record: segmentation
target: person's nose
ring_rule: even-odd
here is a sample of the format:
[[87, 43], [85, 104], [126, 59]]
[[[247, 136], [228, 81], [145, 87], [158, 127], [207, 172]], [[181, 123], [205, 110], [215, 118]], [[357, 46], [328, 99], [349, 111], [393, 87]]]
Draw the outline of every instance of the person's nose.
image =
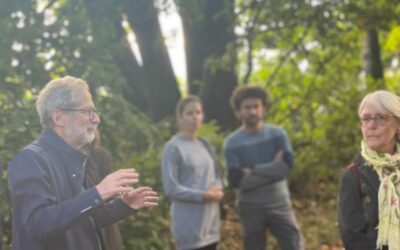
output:
[[98, 115], [95, 111], [93, 119], [92, 118], [91, 122], [96, 124], [100, 124], [101, 120], [99, 115]]
[[364, 124], [363, 126], [369, 129], [374, 129], [378, 126], [376, 121], [375, 119], [371, 119], [368, 123]]
[[250, 110], [250, 114], [256, 114], [257, 112], [257, 108], [255, 107], [250, 107], [249, 112]]

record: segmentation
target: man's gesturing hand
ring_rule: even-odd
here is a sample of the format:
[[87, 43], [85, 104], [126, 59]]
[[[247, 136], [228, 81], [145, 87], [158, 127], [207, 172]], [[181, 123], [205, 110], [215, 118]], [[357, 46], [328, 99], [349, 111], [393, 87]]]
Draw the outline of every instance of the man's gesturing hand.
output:
[[153, 191], [151, 187], [140, 187], [123, 194], [121, 198], [127, 205], [136, 210], [145, 207], [156, 207], [158, 204], [158, 196], [157, 192]]
[[128, 186], [139, 182], [139, 174], [133, 169], [120, 169], [106, 176], [96, 187], [100, 195], [103, 200], [107, 200], [115, 197], [122, 194], [133, 190], [133, 187]]

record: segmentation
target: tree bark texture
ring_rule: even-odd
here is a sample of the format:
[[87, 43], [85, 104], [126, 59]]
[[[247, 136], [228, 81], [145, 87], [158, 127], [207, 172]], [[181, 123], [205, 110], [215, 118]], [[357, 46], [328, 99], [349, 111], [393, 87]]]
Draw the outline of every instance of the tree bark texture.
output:
[[154, 1], [148, 0], [127, 0], [122, 2], [129, 23], [133, 29], [137, 40], [142, 60], [142, 66], [146, 83], [146, 90], [149, 97], [149, 105], [151, 112], [150, 116], [156, 121], [174, 114], [175, 106], [180, 97], [180, 93], [178, 87], [161, 30], [157, 11], [154, 5]]
[[149, 113], [148, 105], [149, 99], [144, 88], [146, 87], [143, 72], [133, 52], [127, 39], [127, 35], [122, 26], [121, 16], [117, 9], [116, 1], [86, 0], [84, 2], [92, 23], [92, 28], [96, 41], [107, 50], [111, 53], [113, 59], [116, 66], [120, 71], [123, 77], [126, 81], [126, 85], [122, 89], [122, 93], [124, 98], [135, 106], [144, 113]]
[[234, 24], [233, 1], [219, 0], [176, 0], [182, 20], [183, 27], [185, 38], [185, 48], [186, 56], [189, 94], [200, 95], [202, 100], [207, 120], [216, 120], [222, 128], [232, 128], [235, 123], [235, 118], [229, 104], [230, 95], [237, 84], [237, 78], [235, 70], [236, 60], [234, 45], [235, 41], [234, 30]]
[[372, 29], [373, 30], [368, 30], [366, 36], [364, 44], [364, 69], [366, 72], [366, 74], [376, 80], [381, 79], [383, 79], [383, 70], [380, 51], [379, 39], [377, 31]]

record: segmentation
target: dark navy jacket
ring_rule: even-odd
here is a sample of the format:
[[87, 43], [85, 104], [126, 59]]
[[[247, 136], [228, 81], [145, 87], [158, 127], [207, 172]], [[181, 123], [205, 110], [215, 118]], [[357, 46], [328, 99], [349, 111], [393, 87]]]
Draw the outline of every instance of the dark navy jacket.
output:
[[43, 250], [48, 249], [67, 250], [93, 250], [101, 249], [101, 237], [99, 228], [113, 223], [133, 213], [135, 211], [126, 205], [118, 198], [107, 202], [102, 200], [95, 187], [85, 190], [84, 187], [86, 156], [69, 145], [51, 129], [45, 129], [40, 137], [21, 151], [11, 162], [8, 173], [9, 185], [11, 194], [13, 227], [12, 232], [12, 246], [14, 250]]

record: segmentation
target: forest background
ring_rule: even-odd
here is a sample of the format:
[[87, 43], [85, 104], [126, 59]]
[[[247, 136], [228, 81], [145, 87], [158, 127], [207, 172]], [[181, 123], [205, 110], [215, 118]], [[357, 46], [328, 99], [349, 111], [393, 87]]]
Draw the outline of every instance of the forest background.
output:
[[[7, 165], [14, 155], [41, 132], [34, 105], [37, 94], [48, 81], [59, 76], [70, 75], [80, 77], [88, 81], [102, 120], [101, 129], [103, 145], [113, 153], [115, 169], [130, 166], [135, 167], [141, 174], [141, 184], [151, 185], [162, 194], [159, 208], [141, 212], [120, 224], [126, 249], [172, 249], [169, 227], [169, 201], [163, 196], [160, 180], [160, 153], [162, 146], [174, 132], [174, 107], [180, 97], [189, 94], [199, 95], [203, 101], [207, 122], [201, 133], [215, 142], [220, 154], [223, 138], [239, 125], [229, 106], [229, 97], [233, 89], [240, 84], [262, 85], [270, 93], [270, 106], [266, 121], [280, 125], [287, 130], [294, 148], [296, 166], [290, 177], [290, 186], [294, 205], [309, 249], [333, 249], [341, 247], [335, 215], [338, 181], [342, 168], [348, 164], [359, 149], [360, 134], [356, 107], [364, 94], [377, 89], [388, 89], [400, 94], [400, 3], [396, 0], [130, 0], [0, 0], [0, 166], [0, 249], [9, 249], [11, 236], [10, 205], [7, 189]], [[160, 14], [176, 11], [181, 16], [184, 38], [187, 79], [180, 79], [175, 75], [171, 63], [175, 55], [168, 54], [159, 19]], [[224, 202], [229, 214], [223, 222], [220, 249], [240, 249], [240, 228], [235, 210], [232, 191], [228, 189]], [[270, 240], [271, 249], [276, 249], [276, 242]]]

